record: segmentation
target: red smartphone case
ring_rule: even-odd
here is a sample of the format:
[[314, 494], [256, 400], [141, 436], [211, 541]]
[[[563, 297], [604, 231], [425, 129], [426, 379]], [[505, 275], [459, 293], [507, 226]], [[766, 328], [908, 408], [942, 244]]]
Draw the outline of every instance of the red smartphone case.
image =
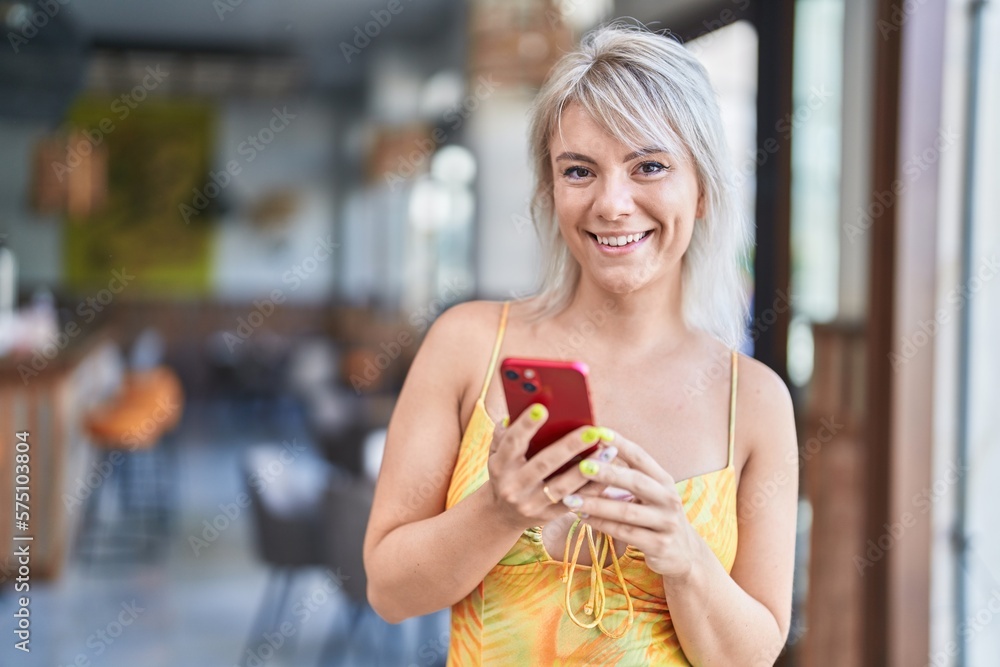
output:
[[[576, 428], [595, 424], [587, 382], [588, 367], [582, 362], [521, 358], [505, 358], [501, 364], [501, 377], [511, 422], [533, 403], [540, 403], [548, 409], [549, 417], [532, 439], [525, 455], [529, 458]], [[550, 476], [550, 478], [567, 470], [598, 449], [595, 445], [571, 460]]]

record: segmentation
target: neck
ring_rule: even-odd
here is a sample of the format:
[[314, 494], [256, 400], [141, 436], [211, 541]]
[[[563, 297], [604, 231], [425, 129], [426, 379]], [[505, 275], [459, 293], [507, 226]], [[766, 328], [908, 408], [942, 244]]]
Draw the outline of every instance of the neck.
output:
[[681, 280], [679, 271], [634, 291], [624, 294], [609, 292], [582, 274], [570, 305], [555, 318], [569, 331], [575, 334], [582, 348], [599, 349], [628, 350], [631, 357], [633, 353], [644, 354], [654, 350], [671, 351], [690, 333], [683, 320]]

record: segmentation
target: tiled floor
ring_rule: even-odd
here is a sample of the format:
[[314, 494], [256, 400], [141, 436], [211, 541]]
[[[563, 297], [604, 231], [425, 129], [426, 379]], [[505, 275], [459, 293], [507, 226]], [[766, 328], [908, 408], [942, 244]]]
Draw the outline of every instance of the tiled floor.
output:
[[0, 593], [0, 616], [4, 630], [0, 646], [0, 665], [51, 667], [98, 665], [104, 667], [259, 667], [263, 665], [394, 665], [424, 667], [443, 665], [447, 644], [447, 612], [389, 627], [369, 610], [353, 633], [347, 632], [351, 606], [331, 583], [330, 572], [317, 568], [303, 572], [289, 595], [286, 633], [261, 634], [247, 642], [270, 571], [254, 556], [252, 512], [245, 510], [196, 556], [188, 538], [201, 533], [204, 520], [218, 515], [220, 504], [230, 503], [244, 487], [238, 464], [246, 447], [257, 442], [308, 439], [293, 411], [266, 404], [215, 403], [191, 403], [176, 434], [178, 504], [175, 523], [164, 557], [154, 563], [88, 566], [73, 558], [57, 582], [34, 582], [31, 593], [32, 638], [30, 655], [14, 649], [10, 627], [15, 600], [9, 584]]

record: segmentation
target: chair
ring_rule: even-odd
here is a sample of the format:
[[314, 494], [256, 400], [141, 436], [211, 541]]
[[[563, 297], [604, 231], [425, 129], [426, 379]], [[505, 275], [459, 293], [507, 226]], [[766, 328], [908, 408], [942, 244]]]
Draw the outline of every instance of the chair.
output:
[[[414, 657], [429, 667], [443, 665], [445, 657], [438, 649], [441, 633], [437, 626], [448, 612], [444, 611], [405, 621], [401, 626], [392, 626], [381, 619], [369, 605], [367, 597], [367, 579], [363, 558], [363, 544], [374, 495], [374, 489], [386, 436], [386, 429], [376, 429], [365, 438], [363, 446], [365, 475], [343, 482], [330, 484], [324, 496], [323, 529], [325, 537], [326, 566], [337, 575], [349, 603], [345, 632], [347, 641], [340, 659], [340, 664], [347, 664], [365, 625], [374, 630], [377, 638], [369, 648], [374, 648], [373, 662], [378, 665], [381, 658], [389, 664], [391, 657], [386, 649], [402, 645], [403, 650], [416, 654], [418, 649], [406, 642], [387, 640], [387, 635], [413, 630], [421, 637], [419, 655], [400, 656], [408, 665]], [[321, 657], [321, 662], [334, 654], [333, 648], [342, 637], [333, 633]], [[429, 656], [433, 662], [425, 662]]]
[[[285, 450], [281, 445], [263, 444], [250, 447], [243, 459], [243, 473], [255, 526], [255, 543], [257, 554], [270, 568], [267, 584], [240, 660], [262, 642], [265, 633], [272, 632], [280, 625], [290, 591], [297, 576], [307, 568], [322, 566], [326, 562], [322, 537], [324, 493], [333, 480], [344, 477], [345, 473], [328, 464], [312, 450], [300, 453], [289, 463], [284, 463], [280, 457]], [[270, 465], [277, 461], [281, 466], [277, 475], [261, 476], [260, 471], [277, 470]]]
[[[88, 500], [77, 545], [79, 556], [86, 562], [109, 561], [116, 562], [146, 559], [166, 552], [156, 548], [167, 543], [172, 512], [173, 468], [163, 443], [166, 436], [177, 426], [183, 413], [184, 395], [178, 376], [167, 366], [155, 366], [145, 370], [128, 372], [116, 396], [88, 413], [84, 420], [84, 427], [92, 444], [103, 458], [102, 467], [110, 472]], [[112, 478], [118, 491], [116, 512], [110, 518], [101, 516], [101, 506], [114, 501], [109, 490]]]
[[[349, 611], [345, 633], [346, 647], [341, 657], [344, 664], [355, 645], [361, 627], [366, 618], [373, 618], [380, 626], [385, 624], [374, 612], [367, 602], [367, 580], [363, 559], [363, 543], [374, 494], [374, 483], [366, 478], [354, 478], [349, 481], [329, 486], [324, 497], [323, 531], [325, 538], [325, 564], [336, 575], [349, 602]], [[324, 664], [324, 659], [330, 656], [339, 637], [334, 634], [323, 653], [320, 664]], [[382, 641], [375, 644], [381, 648]]]

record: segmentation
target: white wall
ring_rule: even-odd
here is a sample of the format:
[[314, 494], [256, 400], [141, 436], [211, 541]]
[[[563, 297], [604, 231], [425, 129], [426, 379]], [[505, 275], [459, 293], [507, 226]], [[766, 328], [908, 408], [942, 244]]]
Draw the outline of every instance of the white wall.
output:
[[483, 298], [506, 299], [527, 294], [535, 289], [541, 273], [539, 246], [533, 225], [529, 221], [529, 201], [533, 184], [532, 169], [528, 155], [528, 112], [532, 97], [530, 92], [521, 90], [506, 90], [501, 88], [485, 99], [468, 121], [468, 144], [476, 157], [478, 171], [476, 189], [477, 203], [476, 278], [478, 294]]
[[[997, 518], [997, 481], [1000, 477], [1000, 350], [997, 343], [1000, 326], [1000, 275], [996, 275], [996, 263], [1000, 257], [1000, 168], [995, 157], [1000, 154], [1000, 129], [997, 125], [1000, 109], [1000, 9], [996, 3], [988, 3], [984, 12], [986, 19], [983, 34], [983, 55], [980, 74], [981, 100], [976, 138], [977, 154], [975, 233], [973, 267], [981, 267], [992, 260], [994, 274], [976, 294], [972, 303], [971, 378], [971, 399], [969, 427], [970, 468], [969, 475], [969, 532], [972, 539], [967, 616], [974, 617], [969, 645], [969, 665], [994, 665], [1000, 653], [1000, 525]], [[955, 70], [954, 76], [959, 77], [965, 72], [964, 68]], [[968, 3], [961, 2], [962, 10], [968, 14]], [[976, 284], [969, 284], [970, 291], [975, 290]]]
[[[966, 180], [964, 142], [968, 133], [974, 132], [977, 154], [972, 272], [982, 269], [988, 275], [990, 259], [1000, 259], [1000, 191], [996, 187], [1000, 174], [994, 157], [1000, 149], [1000, 134], [994, 121], [1000, 114], [1000, 36], [1000, 14], [995, 6], [987, 5], [982, 65], [978, 128], [966, 127], [966, 99], [969, 76], [969, 3], [965, 0], [951, 0], [948, 12], [942, 128], [959, 133], [959, 140], [941, 153], [941, 191], [939, 217], [937, 301], [949, 318], [934, 334], [935, 370], [935, 446], [932, 496], [935, 500], [933, 514], [931, 634], [931, 665], [953, 665], [955, 633], [967, 635], [968, 666], [993, 665], [1000, 654], [1000, 540], [996, 518], [996, 479], [1000, 478], [1000, 419], [996, 410], [1000, 393], [1000, 353], [995, 344], [1000, 321], [1000, 273], [981, 282], [963, 283], [961, 256], [962, 190]], [[970, 356], [969, 466], [965, 472], [956, 469], [957, 406], [960, 317], [966, 309], [972, 314]], [[959, 488], [956, 473], [961, 474], [969, 485], [967, 493], [969, 550], [965, 610], [955, 610], [954, 570], [956, 566], [952, 535], [955, 524]], [[970, 295], [970, 300], [957, 304], [955, 294]]]
[[[231, 102], [220, 108], [215, 170], [224, 169], [227, 162], [235, 160], [241, 170], [226, 189], [225, 195], [234, 205], [217, 229], [212, 252], [212, 294], [223, 299], [252, 299], [279, 289], [291, 301], [313, 301], [323, 299], [333, 294], [336, 257], [328, 257], [323, 247], [329, 236], [334, 244], [343, 241], [333, 237], [334, 218], [331, 167], [334, 141], [333, 113], [328, 107], [296, 100], [278, 102]], [[246, 219], [247, 210], [262, 194], [289, 187], [302, 194], [302, 204], [283, 229], [259, 229]], [[275, 107], [295, 115], [264, 149], [255, 154], [243, 143], [269, 125]]]

